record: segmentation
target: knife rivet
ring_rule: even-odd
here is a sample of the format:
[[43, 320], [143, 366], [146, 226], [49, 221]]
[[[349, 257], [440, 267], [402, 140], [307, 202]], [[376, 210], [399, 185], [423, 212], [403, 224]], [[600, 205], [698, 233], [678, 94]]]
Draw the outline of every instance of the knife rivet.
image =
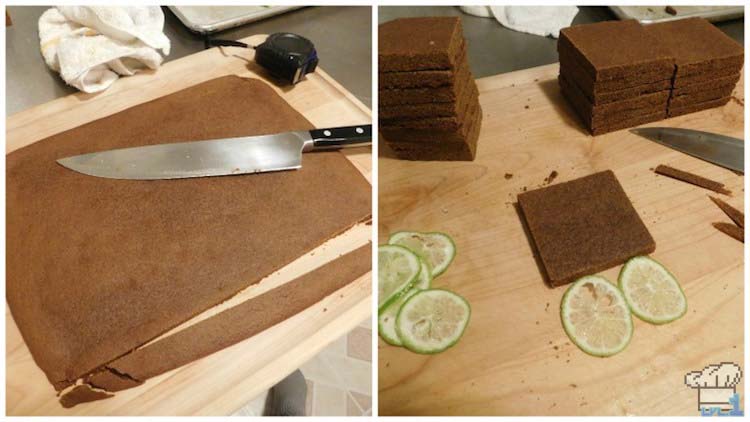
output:
[[331, 136], [331, 132], [329, 130], [325, 130], [324, 133], [325, 136]]
[[356, 133], [360, 134], [364, 133], [364, 130], [362, 128], [358, 127], [355, 129]]

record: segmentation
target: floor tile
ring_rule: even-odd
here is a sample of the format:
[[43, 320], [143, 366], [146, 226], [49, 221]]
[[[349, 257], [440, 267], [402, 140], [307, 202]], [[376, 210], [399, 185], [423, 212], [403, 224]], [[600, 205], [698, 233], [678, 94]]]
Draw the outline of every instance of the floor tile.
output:
[[316, 383], [314, 386], [314, 390], [312, 410], [313, 416], [346, 416], [347, 413], [346, 404], [347, 395], [345, 390], [338, 388]]
[[372, 330], [360, 327], [356, 327], [347, 335], [347, 355], [350, 357], [371, 362], [372, 358]]
[[349, 391], [349, 395], [363, 413], [371, 409], [372, 407], [372, 400], [371, 396], [358, 393], [353, 391]]
[[355, 391], [362, 394], [371, 395], [372, 366], [371, 363], [366, 361], [345, 357], [338, 358], [334, 357], [329, 357], [330, 366], [334, 369], [343, 382], [343, 388], [350, 391]]
[[317, 384], [324, 384], [330, 386], [338, 386], [342, 385], [343, 380], [334, 369], [331, 365], [330, 359], [336, 359], [337, 362], [344, 357], [329, 356], [329, 357], [322, 354], [318, 354], [300, 367], [301, 372], [306, 379], [313, 381]]

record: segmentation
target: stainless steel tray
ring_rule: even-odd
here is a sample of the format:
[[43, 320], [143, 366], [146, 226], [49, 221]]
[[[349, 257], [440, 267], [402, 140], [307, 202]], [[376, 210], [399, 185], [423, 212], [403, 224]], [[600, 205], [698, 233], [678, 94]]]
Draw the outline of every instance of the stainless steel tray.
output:
[[715, 22], [740, 18], [744, 16], [744, 6], [671, 6], [676, 12], [675, 16], [666, 12], [666, 6], [610, 6], [610, 8], [619, 19], [635, 19], [644, 24], [662, 22], [690, 17], [702, 17], [710, 21]]
[[171, 11], [179, 18], [182, 23], [192, 31], [202, 34], [208, 34], [239, 26], [303, 7], [304, 6], [168, 6]]

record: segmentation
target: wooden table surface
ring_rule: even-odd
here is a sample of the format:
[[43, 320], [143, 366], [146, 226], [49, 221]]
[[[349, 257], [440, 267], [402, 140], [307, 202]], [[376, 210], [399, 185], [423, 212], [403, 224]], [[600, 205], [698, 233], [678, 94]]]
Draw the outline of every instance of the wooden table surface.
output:
[[[371, 277], [368, 273], [305, 311], [249, 339], [202, 359], [149, 380], [139, 387], [116, 393], [115, 397], [66, 409], [60, 406], [52, 386], [34, 362], [9, 312], [6, 307], [6, 413], [13, 415], [228, 415], [299, 367], [330, 343], [350, 330], [371, 313]], [[214, 48], [167, 63], [159, 69], [120, 79], [106, 91], [93, 95], [81, 93], [62, 98], [11, 116], [7, 121], [7, 153], [60, 132], [211, 79], [230, 74], [267, 80], [252, 59], [253, 50], [234, 48]], [[317, 127], [360, 124], [371, 122], [370, 110], [319, 68], [294, 88], [271, 86], [289, 103]], [[171, 331], [179, 330], [284, 283], [370, 241], [372, 237], [372, 226], [360, 224], [302, 257], [226, 302], [199, 315]], [[347, 149], [346, 155], [371, 183], [372, 172], [371, 148]], [[262, 42], [265, 36], [259, 35], [242, 40], [253, 45]]]
[[[458, 254], [448, 271], [434, 281], [434, 286], [448, 288], [467, 298], [472, 307], [471, 321], [461, 341], [454, 348], [434, 356], [417, 355], [379, 340], [379, 413], [383, 415], [697, 415], [698, 392], [685, 386], [684, 375], [714, 363], [735, 362], [743, 366], [743, 244], [713, 229], [711, 222], [730, 221], [709, 199], [706, 190], [654, 174], [650, 169], [664, 163], [725, 183], [734, 194], [724, 200], [742, 209], [744, 193], [743, 176], [661, 146], [625, 131], [590, 137], [559, 93], [556, 64], [477, 80], [485, 116], [475, 162], [413, 162], [393, 160], [385, 147], [379, 157], [379, 242], [396, 230], [443, 231], [454, 237]], [[676, 275], [687, 295], [689, 311], [682, 319], [667, 325], [655, 326], [634, 318], [634, 336], [626, 350], [610, 358], [588, 356], [570, 342], [561, 325], [558, 306], [567, 287], [546, 287], [513, 204], [519, 192], [543, 186], [553, 170], [559, 174], [552, 183], [558, 183], [612, 168], [657, 243], [654, 256]], [[710, 131], [743, 138], [743, 83], [739, 84], [730, 103], [723, 107], [654, 123], [648, 126], [674, 126]], [[614, 282], [621, 266], [600, 273]], [[742, 396], [744, 379], [736, 389]]]

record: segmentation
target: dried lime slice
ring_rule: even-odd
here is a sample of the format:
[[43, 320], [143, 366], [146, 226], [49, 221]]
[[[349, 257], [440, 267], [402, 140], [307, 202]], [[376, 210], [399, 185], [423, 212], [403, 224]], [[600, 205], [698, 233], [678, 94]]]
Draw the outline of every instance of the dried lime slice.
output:
[[619, 286], [633, 314], [645, 321], [655, 324], [664, 324], [675, 320], [683, 316], [687, 310], [687, 300], [676, 278], [661, 264], [646, 256], [639, 256], [631, 259], [623, 266], [619, 276]]
[[424, 259], [430, 268], [432, 277], [434, 278], [443, 273], [452, 261], [456, 252], [455, 244], [449, 236], [443, 233], [435, 232], [424, 233], [416, 232], [403, 231], [392, 234], [388, 243], [394, 245], [401, 245], [413, 251], [419, 256]]
[[412, 288], [389, 305], [383, 311], [379, 312], [378, 319], [378, 329], [381, 337], [388, 343], [395, 346], [402, 346], [402, 343], [396, 332], [395, 324], [397, 315], [403, 303], [412, 296], [421, 290], [430, 289], [431, 277], [429, 269], [424, 261], [420, 259], [421, 269], [417, 280]]
[[395, 245], [381, 245], [378, 249], [378, 309], [379, 311], [384, 309], [401, 295], [410, 289], [417, 278], [419, 274], [421, 266], [419, 257], [407, 248]]
[[586, 353], [596, 356], [611, 356], [623, 350], [627, 345], [632, 337], [633, 327], [631, 313], [623, 295], [617, 287], [601, 276], [586, 276], [573, 283], [563, 296], [561, 307], [561, 316], [564, 329], [567, 334], [574, 343]]
[[398, 313], [396, 320], [396, 331], [404, 346], [411, 351], [426, 354], [432, 354], [441, 352], [457, 343], [464, 331], [469, 321], [471, 312], [468, 302], [460, 296], [447, 290], [435, 289], [421, 290], [409, 298], [402, 306]]

